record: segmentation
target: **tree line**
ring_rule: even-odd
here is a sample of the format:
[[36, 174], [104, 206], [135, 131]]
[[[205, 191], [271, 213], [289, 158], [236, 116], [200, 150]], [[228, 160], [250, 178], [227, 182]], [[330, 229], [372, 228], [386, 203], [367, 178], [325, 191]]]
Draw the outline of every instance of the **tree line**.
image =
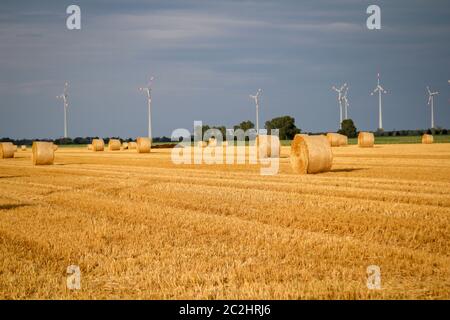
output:
[[[295, 135], [303, 131], [296, 126], [294, 117], [287, 116], [276, 117], [265, 122], [264, 128], [268, 130], [268, 134], [273, 129], [278, 129], [280, 140], [292, 140]], [[67, 144], [83, 145], [90, 144], [93, 139], [100, 138], [98, 136], [94, 137], [80, 137], [72, 138], [44, 139], [13, 139], [6, 137], [0, 139], [0, 142], [11, 142], [17, 145], [31, 145], [33, 141], [51, 141], [58, 145], [69, 145]], [[442, 128], [436, 128], [424, 130], [395, 130], [389, 131], [379, 130], [374, 132], [375, 136], [419, 136], [425, 133], [436, 135], [447, 135], [449, 130]], [[352, 119], [347, 119], [342, 122], [341, 129], [337, 132], [345, 135], [350, 138], [356, 137], [358, 133], [356, 126]], [[253, 121], [247, 120], [233, 126], [233, 130], [242, 129], [244, 132], [250, 129], [255, 129]], [[211, 126], [206, 124], [202, 126], [202, 135], [209, 129], [218, 129], [222, 134], [226, 138], [226, 126], [222, 125]], [[163, 136], [153, 138], [153, 143], [163, 143], [172, 142], [170, 137]], [[124, 142], [129, 142], [135, 140], [131, 138], [110, 137], [106, 137], [102, 139], [107, 143], [112, 139], [118, 139]], [[327, 132], [304, 132], [310, 134], [318, 134]]]

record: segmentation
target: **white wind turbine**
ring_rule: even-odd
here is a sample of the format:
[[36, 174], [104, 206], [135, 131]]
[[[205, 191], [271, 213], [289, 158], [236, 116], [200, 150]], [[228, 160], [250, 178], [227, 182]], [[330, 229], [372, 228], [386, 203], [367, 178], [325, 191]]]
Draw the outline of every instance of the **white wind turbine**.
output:
[[343, 94], [347, 86], [347, 85], [345, 82], [344, 85], [343, 85], [338, 89], [334, 86], [333, 85], [332, 90], [336, 91], [338, 94], [338, 102], [340, 110], [340, 123], [339, 127], [341, 128], [342, 127], [343, 115], [343, 105], [344, 101], [343, 98]]
[[382, 118], [382, 106], [381, 97], [382, 93], [387, 93], [387, 92], [380, 84], [380, 75], [378, 72], [377, 77], [377, 85], [373, 92], [371, 93], [372, 97], [376, 92], [378, 92], [379, 104], [379, 129], [383, 129]]
[[62, 99], [64, 104], [64, 138], [66, 138], [68, 137], [67, 118], [67, 113], [69, 105], [68, 102], [68, 82], [65, 82], [64, 90], [63, 94], [56, 97], [58, 99]]
[[439, 92], [431, 92], [430, 88], [427, 85], [428, 96], [429, 94], [428, 101], [428, 105], [432, 106], [431, 107], [431, 128], [434, 128], [434, 96], [439, 94]]
[[143, 87], [139, 88], [139, 90], [145, 92], [147, 96], [148, 104], [148, 135], [151, 140], [152, 138], [151, 117], [151, 103], [152, 99], [151, 96], [152, 84], [154, 79], [153, 75], [150, 79], [150, 80], [147, 87]]
[[249, 95], [250, 98], [254, 99], [256, 107], [256, 128], [257, 136], [259, 133], [259, 96], [261, 95], [262, 91], [262, 89], [258, 89], [256, 94], [254, 95]]

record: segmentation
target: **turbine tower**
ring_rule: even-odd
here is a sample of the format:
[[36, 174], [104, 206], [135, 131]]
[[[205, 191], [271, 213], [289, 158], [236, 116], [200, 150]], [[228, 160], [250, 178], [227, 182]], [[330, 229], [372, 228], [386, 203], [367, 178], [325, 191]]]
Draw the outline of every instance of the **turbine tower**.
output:
[[346, 85], [343, 96], [342, 97], [344, 109], [344, 119], [348, 119], [348, 110], [349, 104], [347, 96], [348, 91], [349, 87]]
[[68, 82], [65, 82], [64, 90], [63, 94], [56, 97], [58, 99], [62, 99], [64, 104], [64, 138], [66, 138], [68, 137], [67, 118], [67, 113], [69, 105], [68, 104]]
[[143, 87], [139, 88], [139, 90], [145, 92], [147, 96], [148, 104], [148, 136], [150, 139], [151, 141], [152, 137], [151, 118], [151, 103], [152, 99], [151, 96], [152, 84], [154, 79], [153, 75], [150, 79], [150, 80], [147, 87]]
[[[343, 96], [344, 96], [343, 94], [347, 86], [347, 85], [345, 82], [344, 85], [343, 85], [338, 89], [334, 86], [333, 85], [332, 90], [336, 91], [338, 94], [338, 103], [340, 110], [340, 122], [339, 127], [342, 128], [343, 114], [343, 102], [344, 104]], [[345, 93], [346, 95], [346, 92]]]
[[262, 89], [258, 89], [257, 93], [254, 95], [250, 95], [249, 97], [253, 99], [254, 99], [256, 107], [256, 126], [257, 136], [259, 133], [259, 96], [261, 95], [262, 91]]
[[430, 88], [427, 85], [428, 96], [429, 94], [428, 101], [428, 105], [432, 106], [431, 107], [431, 127], [433, 130], [434, 126], [434, 96], [439, 94], [439, 92], [431, 92]]
[[377, 77], [377, 85], [373, 92], [371, 93], [372, 97], [376, 92], [378, 92], [379, 108], [379, 129], [383, 129], [382, 118], [382, 102], [381, 97], [382, 93], [387, 93], [387, 92], [380, 84], [380, 75], [378, 72]]

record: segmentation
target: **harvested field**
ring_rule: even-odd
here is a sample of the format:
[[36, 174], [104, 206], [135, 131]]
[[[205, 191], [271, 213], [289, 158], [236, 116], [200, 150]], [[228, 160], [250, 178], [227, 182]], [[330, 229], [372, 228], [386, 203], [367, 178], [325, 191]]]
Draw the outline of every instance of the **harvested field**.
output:
[[[282, 147], [279, 175], [261, 177], [258, 165], [173, 165], [170, 159], [171, 149], [156, 149], [147, 154], [139, 154], [135, 150], [93, 153], [83, 148], [61, 148], [56, 152], [54, 166], [32, 166], [31, 150], [15, 154], [15, 159], [0, 159], [0, 298], [76, 299], [95, 298], [198, 299], [326, 299], [374, 299], [385, 298], [450, 299], [450, 144], [398, 144], [359, 148], [354, 145], [343, 148], [333, 148], [333, 166], [330, 172], [314, 175], [294, 175], [289, 160], [290, 147]], [[73, 264], [81, 267], [81, 290], [70, 291], [66, 287], [66, 268]], [[382, 290], [369, 290], [366, 285], [366, 268], [370, 265], [380, 265]]]

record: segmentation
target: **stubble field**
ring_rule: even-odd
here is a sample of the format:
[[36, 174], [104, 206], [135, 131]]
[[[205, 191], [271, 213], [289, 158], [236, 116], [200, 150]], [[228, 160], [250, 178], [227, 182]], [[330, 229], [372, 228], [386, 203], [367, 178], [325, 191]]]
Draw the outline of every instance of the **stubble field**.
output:
[[[387, 298], [450, 299], [450, 144], [414, 145], [379, 145], [371, 149], [362, 149], [355, 146], [333, 148], [334, 158], [332, 171], [324, 174], [301, 176], [292, 173], [289, 163], [289, 147], [283, 147], [279, 175], [261, 177], [258, 165], [175, 165], [170, 161], [170, 149], [154, 149], [151, 154], [141, 154], [131, 151], [93, 153], [79, 148], [59, 148], [54, 166], [32, 167], [31, 151], [17, 152], [15, 159], [0, 160], [0, 298], [53, 299], [121, 298], [144, 299], [372, 299]], [[81, 268], [81, 290], [68, 290], [66, 286], [66, 268], [73, 264]], [[381, 267], [382, 290], [368, 290], [366, 269], [370, 264]]]

